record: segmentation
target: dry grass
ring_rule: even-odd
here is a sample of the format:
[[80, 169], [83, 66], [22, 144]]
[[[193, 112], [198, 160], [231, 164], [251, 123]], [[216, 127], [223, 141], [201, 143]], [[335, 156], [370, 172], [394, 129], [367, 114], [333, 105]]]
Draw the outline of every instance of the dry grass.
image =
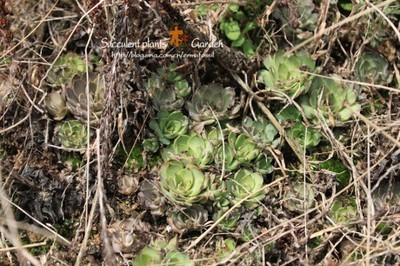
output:
[[[105, 93], [106, 103], [100, 125], [91, 140], [88, 133], [87, 147], [82, 153], [86, 164], [75, 172], [64, 170], [60, 162], [68, 151], [55, 143], [53, 137], [54, 121], [48, 118], [43, 107], [43, 99], [51, 90], [45, 79], [57, 59], [74, 44], [88, 63], [92, 54], [100, 53], [99, 42], [102, 38], [121, 38], [125, 36], [144, 39], [148, 35], [165, 38], [164, 32], [157, 36], [157, 27], [166, 26], [162, 20], [165, 16], [172, 20], [173, 16], [152, 1], [133, 1], [129, 6], [123, 1], [46, 1], [17, 0], [5, 6], [13, 11], [9, 17], [14, 38], [3, 49], [0, 60], [8, 59], [12, 62], [0, 64], [0, 144], [0, 196], [1, 200], [0, 239], [0, 265], [57, 265], [96, 265], [103, 260], [107, 266], [127, 263], [139, 250], [124, 254], [115, 252], [108, 230], [110, 224], [139, 211], [144, 215], [136, 196], [131, 198], [118, 195], [115, 188], [116, 168], [113, 164], [118, 143], [125, 145], [127, 137], [134, 135], [133, 148], [148, 132], [146, 122], [152, 114], [149, 101], [143, 92], [141, 80], [165, 62], [152, 59], [117, 60], [111, 57], [109, 49], [104, 49], [102, 54], [107, 86]], [[400, 264], [400, 205], [391, 198], [398, 199], [400, 165], [399, 74], [398, 49], [397, 58], [391, 62], [397, 87], [371, 84], [354, 80], [349, 75], [339, 81], [368, 88], [359, 91], [369, 101], [374, 101], [374, 97], [383, 99], [382, 109], [366, 113], [354, 112], [352, 121], [346, 125], [346, 140], [338, 139], [335, 131], [325, 123], [318, 126], [325, 139], [328, 157], [339, 157], [353, 177], [351, 182], [338, 192], [333, 182], [334, 174], [317, 170], [314, 156], [294, 143], [265, 102], [268, 89], [259, 91], [255, 74], [243, 69], [229, 72], [221, 66], [220, 72], [227, 75], [220, 80], [232, 79], [247, 96], [250, 113], [257, 107], [272, 122], [288, 145], [286, 153], [271, 148], [269, 152], [274, 156], [277, 174], [271, 177], [272, 181], [234, 205], [221, 217], [199, 233], [179, 238], [180, 249], [188, 253], [197, 265], [355, 265]], [[386, 21], [393, 33], [393, 41], [400, 40], [399, 28], [385, 13], [385, 8], [397, 1], [387, 0], [376, 5], [367, 1], [362, 11], [331, 23], [328, 13], [327, 1], [322, 1], [319, 26], [314, 35], [290, 48], [288, 54], [307, 47], [324, 65], [333, 62], [333, 44], [340, 46], [338, 32], [352, 31], [351, 25], [360, 21], [368, 24], [372, 15]], [[258, 230], [249, 241], [238, 240], [236, 248], [221, 259], [215, 255], [215, 243], [223, 237], [240, 239], [238, 234], [218, 231], [218, 224], [243, 202], [262, 190], [268, 191], [267, 198], [260, 203], [263, 213]], [[60, 188], [62, 206], [76, 203], [76, 210], [61, 214], [58, 222], [38, 218], [33, 207], [20, 198], [27, 197], [39, 203], [30, 193], [48, 192]], [[299, 214], [285, 210], [285, 191], [292, 189], [293, 176], [300, 176], [303, 183], [312, 183], [316, 191], [313, 207]], [[346, 223], [336, 223], [329, 211], [334, 201], [342, 195], [354, 197], [357, 207], [357, 219]], [[219, 9], [203, 25], [204, 35], [218, 38], [218, 34], [204, 29], [218, 29], [218, 18], [223, 15], [229, 1], [201, 1], [204, 5], [219, 4]], [[349, 37], [359, 49], [354, 48], [344, 62], [333, 66], [338, 72], [352, 73], [351, 65], [368, 42], [361, 43]], [[175, 235], [169, 232], [166, 225], [150, 219], [153, 224], [152, 239], [172, 239]], [[172, 1], [172, 7], [182, 11], [188, 21], [196, 1]], [[273, 1], [273, 5], [266, 8], [260, 20], [263, 25], [270, 23], [272, 10], [279, 1]], [[66, 215], [74, 222], [67, 237], [60, 233]], [[377, 204], [379, 184], [386, 184], [387, 198]], [[216, 63], [203, 60], [196, 67], [206, 69]], [[269, 47], [276, 47], [279, 30], [274, 35], [264, 37], [275, 41]], [[36, 175], [26, 174], [30, 168], [42, 171]], [[392, 231], [382, 234], [382, 224], [389, 226]], [[144, 2], [142, 10], [135, 8], [138, 2]], [[136, 28], [128, 23], [137, 23], [146, 28]], [[155, 17], [154, 21], [143, 21], [148, 17]], [[291, 102], [288, 97], [277, 102]], [[46, 182], [40, 182], [41, 176], [46, 176]], [[134, 173], [145, 177], [150, 173]], [[25, 202], [21, 207], [15, 202]], [[296, 157], [288, 159], [286, 154]], [[221, 176], [225, 176], [224, 166]]]

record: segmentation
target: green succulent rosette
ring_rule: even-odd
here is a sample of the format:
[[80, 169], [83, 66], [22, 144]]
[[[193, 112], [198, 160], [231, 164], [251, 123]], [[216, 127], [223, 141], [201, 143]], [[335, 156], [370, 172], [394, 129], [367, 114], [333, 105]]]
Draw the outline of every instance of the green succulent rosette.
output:
[[[241, 216], [240, 211], [241, 210], [235, 209], [233, 211], [218, 224], [218, 227], [225, 231], [232, 231], [236, 229], [237, 228], [238, 220], [239, 222]], [[225, 214], [226, 211], [222, 210], [216, 210], [213, 215], [213, 220], [215, 221], [219, 220], [221, 216]]]
[[132, 263], [133, 266], [146, 266], [161, 265], [162, 259], [161, 255], [159, 253], [155, 248], [151, 247], [144, 247], [140, 252], [135, 258]]
[[228, 145], [222, 146], [224, 145], [220, 145], [217, 150], [217, 151], [215, 159], [216, 164], [221, 167], [224, 166], [224, 168], [228, 171], [233, 171], [237, 170], [240, 166], [241, 165], [240, 161], [236, 160], [235, 153], [232, 147]]
[[[84, 60], [79, 57], [76, 53], [71, 52], [66, 54], [59, 57], [54, 63], [48, 74], [47, 78], [48, 82], [52, 85], [61, 86], [65, 85], [71, 81], [74, 76], [80, 73], [86, 73], [86, 64]], [[89, 65], [89, 70], [91, 67]]]
[[235, 91], [233, 88], [229, 87], [224, 88], [220, 84], [212, 83], [214, 84], [205, 85], [200, 88], [194, 92], [192, 97], [190, 101], [186, 102], [185, 106], [189, 114], [190, 118], [197, 122], [201, 122], [205, 124], [211, 124], [218, 120], [224, 120], [236, 118], [239, 114], [241, 106], [237, 101]]
[[170, 113], [166, 111], [159, 111], [156, 118], [151, 120], [149, 126], [154, 131], [158, 138], [160, 142], [164, 144], [169, 145], [173, 139], [177, 138], [177, 137], [186, 133], [188, 128], [189, 122], [188, 118], [179, 111], [175, 111]]
[[184, 209], [178, 209], [168, 213], [167, 222], [175, 232], [181, 234], [188, 231], [197, 230], [202, 228], [208, 219], [208, 213], [200, 204], [195, 204], [191, 206]]
[[166, 71], [164, 68], [158, 68], [156, 73], [155, 73], [147, 80], [146, 80], [144, 85], [150, 95], [152, 99], [153, 105], [156, 110], [172, 111], [180, 109], [183, 106], [185, 97], [187, 97], [191, 92], [191, 87], [188, 82], [183, 75], [175, 71], [176, 67], [176, 64], [172, 64], [167, 67]]
[[[243, 168], [237, 171], [232, 179], [226, 181], [227, 183], [227, 189], [230, 196], [231, 194], [233, 203], [237, 203], [238, 202], [249, 195], [257, 191], [263, 187], [264, 181], [262, 175], [254, 172], [250, 170]], [[244, 202], [244, 206], [250, 208], [254, 208], [258, 205], [258, 201], [264, 198], [266, 192], [262, 190], [255, 194], [250, 198], [249, 198]]]
[[337, 81], [337, 76], [332, 76], [332, 78], [323, 78], [319, 77], [315, 78], [310, 88], [309, 93], [301, 97], [301, 106], [307, 118], [311, 120], [314, 124], [319, 124], [322, 120], [333, 126], [344, 122], [348, 120], [352, 117], [354, 111], [359, 112], [362, 106], [357, 101], [357, 96], [353, 89]]
[[182, 135], [176, 138], [173, 143], [162, 151], [162, 157], [164, 160], [173, 159], [179, 160], [190, 163], [193, 163], [197, 165], [201, 168], [206, 168], [213, 160], [213, 148], [211, 143], [197, 134], [193, 133], [189, 135]]
[[355, 65], [355, 70], [354, 74], [357, 79], [362, 82], [366, 82], [374, 84], [379, 84], [384, 85], [389, 84], [392, 80], [393, 75], [391, 73], [389, 69], [389, 64], [385, 58], [378, 53], [374, 52], [367, 51], [362, 53], [358, 59]]
[[88, 134], [86, 126], [80, 122], [75, 120], [71, 120], [58, 124], [55, 129], [58, 141], [61, 143], [62, 147], [69, 149], [82, 149], [86, 148], [88, 138]]
[[209, 184], [209, 176], [201, 171], [199, 167], [193, 164], [183, 164], [181, 161], [171, 160], [166, 162], [162, 165], [160, 170], [161, 182], [161, 186], [166, 196], [174, 203], [185, 206], [189, 206], [195, 203], [200, 203], [205, 201], [208, 195], [207, 191]]
[[340, 224], [342, 223], [346, 223], [351, 221], [357, 219], [358, 215], [357, 206], [355, 200], [352, 198], [344, 196], [343, 196], [336, 198], [332, 205], [329, 213], [331, 217], [335, 222]]
[[247, 166], [252, 161], [259, 155], [260, 151], [255, 142], [253, 141], [248, 137], [243, 134], [238, 134], [231, 132], [228, 136], [228, 145], [232, 149], [234, 153], [234, 157], [243, 165]]
[[302, 123], [298, 122], [291, 126], [287, 131], [288, 136], [294, 141], [297, 143], [303, 148], [309, 149], [310, 148], [315, 147], [319, 144], [321, 137], [321, 135], [318, 130], [317, 130], [313, 128], [307, 127]]
[[279, 52], [264, 59], [264, 65], [266, 69], [261, 71], [258, 78], [261, 83], [265, 84], [266, 87], [272, 90], [273, 95], [280, 97], [284, 94], [288, 95], [291, 99], [297, 98], [298, 96], [307, 92], [314, 77], [302, 71], [315, 72], [315, 61], [306, 53], [302, 52], [291, 56], [286, 56], [283, 52]]
[[307, 183], [306, 184], [298, 182], [296, 182], [293, 186], [286, 190], [285, 195], [284, 207], [293, 212], [302, 213], [314, 207], [315, 201], [315, 193], [314, 189], [312, 185]]
[[270, 123], [263, 117], [259, 116], [256, 121], [249, 117], [245, 117], [242, 122], [242, 129], [246, 135], [252, 139], [252, 140], [260, 145], [267, 147], [271, 147], [276, 148], [280, 141], [278, 134], [278, 130]]
[[[98, 126], [104, 105], [104, 97], [105, 81], [103, 76], [97, 73], [91, 72], [88, 76], [88, 80], [86, 74], [76, 75], [69, 84], [65, 87], [66, 103], [68, 109], [75, 117], [77, 119], [85, 123], [89, 118], [90, 126]], [[89, 94], [87, 94], [87, 83], [89, 82], [88, 90]]]

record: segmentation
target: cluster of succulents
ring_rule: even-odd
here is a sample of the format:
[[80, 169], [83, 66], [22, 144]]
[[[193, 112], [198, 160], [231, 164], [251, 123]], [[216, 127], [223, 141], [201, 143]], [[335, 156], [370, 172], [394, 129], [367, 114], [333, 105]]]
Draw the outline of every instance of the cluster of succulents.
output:
[[192, 89], [190, 85], [183, 75], [176, 70], [177, 66], [176, 64], [170, 64], [166, 70], [163, 68], [158, 68], [156, 73], [152, 74], [150, 78], [145, 81], [144, 85], [152, 99], [153, 105], [156, 110], [161, 110], [170, 112], [179, 109], [183, 106], [185, 98], [191, 93]]
[[259, 81], [265, 85], [267, 89], [270, 89], [272, 94], [278, 97], [281, 97], [285, 95], [293, 99], [298, 97], [298, 96], [307, 92], [314, 77], [305, 72], [313, 72], [316, 70], [315, 61], [310, 56], [310, 55], [304, 52], [300, 52], [294, 55], [288, 56], [281, 52], [276, 53], [276, 54], [268, 56], [264, 59], [264, 63], [265, 69], [259, 72]]

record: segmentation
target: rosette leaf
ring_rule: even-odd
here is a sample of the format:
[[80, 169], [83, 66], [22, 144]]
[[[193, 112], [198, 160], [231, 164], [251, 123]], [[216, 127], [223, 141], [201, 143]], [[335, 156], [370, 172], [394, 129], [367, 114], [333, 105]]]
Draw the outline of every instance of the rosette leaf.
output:
[[235, 91], [233, 88], [229, 87], [224, 88], [219, 84], [210, 84], [201, 87], [193, 93], [192, 99], [186, 103], [185, 107], [189, 113], [189, 115], [194, 121], [201, 122], [205, 124], [211, 124], [217, 120], [224, 120], [236, 118], [239, 114], [241, 106], [237, 101]]
[[86, 126], [80, 122], [75, 120], [72, 120], [61, 123], [57, 125], [55, 130], [57, 134], [57, 138], [63, 147], [69, 149], [82, 149], [86, 148], [87, 143], [88, 139], [88, 134]]
[[[67, 106], [68, 110], [75, 116], [75, 118], [85, 123], [89, 118], [90, 126], [97, 126], [99, 123], [103, 108], [104, 104], [104, 92], [105, 84], [104, 77], [101, 75], [93, 72], [89, 74], [89, 79], [87, 79], [86, 74], [76, 75], [68, 86], [66, 86], [65, 91]], [[89, 94], [87, 94], [87, 82], [89, 82], [88, 86], [88, 90]]]
[[167, 145], [170, 144], [171, 140], [181, 135], [185, 134], [188, 128], [189, 122], [188, 118], [179, 111], [175, 111], [170, 113], [165, 111], [159, 111], [156, 118], [151, 120], [149, 126], [155, 133], [158, 137], [160, 142]]
[[197, 230], [202, 228], [208, 219], [208, 213], [200, 204], [195, 204], [182, 210], [177, 210], [170, 212], [167, 218], [168, 223], [175, 232], [181, 234], [187, 231]]
[[189, 135], [182, 135], [176, 138], [172, 144], [162, 151], [162, 156], [164, 160], [172, 159], [181, 160], [188, 163], [193, 163], [197, 165], [201, 168], [204, 168], [213, 161], [213, 148], [210, 142], [209, 142], [204, 139], [199, 135], [195, 134], [191, 134]]
[[164, 215], [165, 207], [165, 198], [163, 194], [161, 192], [160, 186], [158, 181], [153, 179], [144, 179], [140, 185], [140, 192], [138, 193], [138, 197], [141, 205], [145, 208], [150, 210], [151, 214], [155, 216], [159, 216]]
[[263, 117], [259, 116], [257, 120], [254, 120], [248, 117], [244, 118], [242, 122], [242, 128], [245, 134], [249, 137], [255, 142], [265, 147], [271, 146], [270, 147], [276, 148], [280, 141], [278, 134], [278, 130], [270, 123]]
[[290, 56], [286, 56], [283, 52], [279, 52], [271, 56], [268, 56], [264, 61], [264, 65], [266, 69], [261, 71], [259, 75], [259, 81], [264, 84], [268, 88], [272, 89], [272, 94], [276, 96], [281, 97], [283, 93], [293, 99], [302, 94], [307, 92], [314, 77], [306, 73], [303, 71], [315, 72], [315, 61], [306, 53], [300, 53]]
[[171, 160], [164, 163], [161, 167], [160, 172], [162, 189], [167, 197], [173, 202], [179, 205], [188, 206], [192, 205], [194, 203], [204, 202], [207, 197], [206, 191], [209, 184], [209, 176], [204, 174], [199, 168], [198, 166], [189, 163], [185, 165], [179, 161]]
[[65, 100], [59, 92], [52, 92], [45, 97], [44, 102], [45, 107], [48, 113], [57, 121], [61, 120], [65, 117], [68, 112], [68, 110], [66, 106], [66, 102]]
[[306, 95], [302, 96], [301, 101], [301, 106], [307, 118], [309, 118], [314, 124], [318, 124], [321, 120], [325, 120], [328, 124], [333, 125], [347, 121], [352, 117], [353, 111], [360, 111], [361, 107], [357, 102], [357, 97], [353, 89], [333, 79], [323, 78], [317, 77], [313, 82], [310, 88], [310, 92]]
[[384, 85], [389, 84], [392, 80], [392, 75], [389, 70], [389, 64], [385, 58], [379, 54], [374, 52], [364, 52], [358, 59], [355, 65], [355, 70], [354, 74], [357, 79], [362, 82], [366, 82], [374, 84], [379, 84]]
[[268, 154], [265, 153], [260, 153], [255, 160], [255, 162], [253, 168], [255, 171], [263, 175], [269, 174], [273, 172], [274, 170], [274, 168], [272, 164], [272, 158], [266, 155]]
[[[255, 173], [250, 170], [246, 169], [240, 169], [234, 176], [231, 180], [227, 180], [227, 189], [232, 198], [233, 203], [236, 203], [251, 194], [254, 193], [263, 187], [263, 182], [264, 182], [263, 178], [259, 173]], [[261, 190], [247, 199], [244, 203], [245, 207], [253, 208], [258, 205], [258, 201], [265, 197], [265, 191]]]

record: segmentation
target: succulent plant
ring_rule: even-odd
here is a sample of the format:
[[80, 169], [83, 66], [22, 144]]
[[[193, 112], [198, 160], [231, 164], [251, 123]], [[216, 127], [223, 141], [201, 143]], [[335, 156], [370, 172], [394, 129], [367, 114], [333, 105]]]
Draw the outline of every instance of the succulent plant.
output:
[[307, 183], [306, 184], [298, 182], [296, 182], [293, 186], [286, 190], [285, 196], [285, 200], [283, 204], [286, 209], [293, 212], [302, 213], [310, 209], [314, 206], [315, 194], [314, 189], [312, 185]]
[[147, 152], [149, 152], [156, 153], [159, 149], [159, 142], [157, 138], [148, 138], [143, 140], [143, 150]]
[[129, 175], [128, 175], [121, 172], [120, 173], [118, 177], [117, 184], [118, 188], [118, 192], [124, 195], [131, 195], [138, 190], [139, 186], [139, 181], [137, 176]]
[[260, 152], [255, 142], [243, 134], [238, 134], [231, 132], [228, 136], [228, 144], [232, 149], [234, 153], [234, 157], [243, 165], [249, 165], [251, 161], [252, 161], [257, 157]]
[[125, 150], [122, 145], [119, 145], [117, 151], [120, 158], [121, 164], [123, 168], [127, 171], [131, 173], [136, 173], [140, 170], [144, 168], [145, 164], [145, 162], [143, 156], [143, 150], [141, 146], [135, 146], [125, 151]]
[[57, 125], [55, 129], [58, 141], [61, 143], [62, 147], [69, 149], [81, 149], [86, 148], [87, 143], [88, 139], [88, 134], [86, 126], [81, 122], [74, 120], [63, 122]]
[[[218, 224], [218, 227], [225, 231], [232, 231], [236, 229], [237, 228], [238, 220], [239, 222], [241, 216], [240, 211], [239, 209], [234, 209], [233, 211]], [[220, 219], [220, 217], [227, 211], [221, 210], [216, 210], [213, 215], [213, 219], [215, 222]]]
[[220, 145], [217, 150], [215, 161], [218, 166], [222, 167], [223, 164], [224, 168], [228, 171], [234, 171], [238, 169], [239, 168], [241, 164], [235, 157], [235, 153], [231, 146], [227, 145], [223, 146], [224, 145]]
[[183, 265], [188, 266], [192, 266], [194, 265], [187, 254], [178, 251], [176, 247], [176, 238], [167, 243], [163, 241], [156, 241], [152, 246], [148, 246], [143, 249], [135, 258], [132, 263], [133, 266], [143, 266], [164, 265], [179, 266]]
[[164, 144], [169, 145], [173, 139], [177, 137], [186, 133], [188, 128], [189, 122], [188, 118], [179, 111], [175, 111], [170, 113], [165, 111], [159, 111], [157, 114], [157, 118], [151, 120], [149, 126], [155, 133], [158, 137], [159, 141]]
[[[332, 76], [332, 78], [315, 78], [307, 95], [302, 96], [301, 101], [301, 106], [307, 118], [309, 118], [313, 123], [318, 124], [321, 120], [325, 120], [328, 124], [333, 125], [349, 120], [352, 117], [353, 111], [358, 111], [362, 108], [357, 102], [357, 97], [353, 89], [335, 80], [336, 76]], [[345, 106], [347, 104], [349, 108]]]
[[362, 53], [358, 59], [355, 65], [355, 71], [354, 73], [357, 79], [362, 82], [366, 82], [374, 84], [379, 84], [384, 85], [389, 84], [392, 80], [392, 75], [389, 70], [389, 64], [385, 58], [379, 54], [375, 52], [371, 52], [367, 51]]
[[111, 235], [111, 239], [113, 248], [115, 253], [126, 252], [137, 252], [149, 243], [150, 237], [148, 233], [150, 228], [148, 224], [143, 222], [134, 214], [134, 216], [130, 218], [123, 220], [118, 221], [112, 224], [108, 230]]
[[[104, 104], [104, 92], [105, 84], [104, 77], [100, 74], [94, 72], [90, 72], [88, 80], [86, 74], [76, 75], [69, 84], [65, 88], [66, 101], [68, 110], [80, 121], [85, 122], [89, 119], [90, 125], [93, 126], [97, 126], [99, 123], [103, 108]], [[88, 90], [89, 94], [86, 93], [87, 88], [87, 82], [89, 82], [88, 86]]]
[[290, 4], [277, 6], [272, 14], [274, 18], [280, 21], [283, 26], [282, 31], [288, 36], [294, 35], [299, 39], [304, 39], [311, 36], [317, 26], [319, 15], [317, 12], [314, 12], [315, 6], [312, 0], [304, 0], [302, 1], [297, 1], [294, 6]]
[[313, 128], [307, 127], [302, 123], [298, 122], [291, 126], [287, 131], [288, 136], [294, 141], [299, 144], [302, 148], [306, 148], [306, 149], [310, 148], [315, 147], [319, 144], [321, 138], [321, 134], [317, 130]]
[[357, 206], [355, 200], [352, 198], [344, 196], [341, 196], [336, 198], [332, 205], [329, 213], [330, 213], [332, 219], [337, 223], [346, 223], [356, 219], [358, 216]]
[[175, 72], [176, 64], [171, 64], [166, 71], [162, 68], [157, 69], [157, 74], [153, 74], [145, 83], [145, 86], [149, 93], [152, 98], [154, 108], [159, 111], [173, 111], [178, 109], [182, 107], [184, 103], [184, 98], [191, 93], [191, 88], [189, 84], [182, 74]]
[[47, 79], [52, 85], [61, 86], [65, 85], [70, 82], [75, 75], [86, 72], [86, 65], [85, 61], [80, 58], [76, 53], [71, 52], [59, 57], [54, 63], [48, 74]]
[[265, 153], [260, 153], [255, 160], [253, 167], [254, 170], [259, 173], [263, 175], [269, 174], [273, 172], [274, 171], [274, 167], [272, 164], [272, 158], [270, 157], [264, 152]]
[[[264, 180], [262, 176], [258, 173], [253, 172], [250, 170], [243, 168], [236, 172], [232, 179], [227, 180], [227, 189], [230, 196], [231, 194], [233, 203], [237, 203], [249, 195], [255, 192], [263, 187]], [[259, 201], [265, 196], [265, 191], [262, 190], [253, 195], [242, 204], [249, 208], [253, 208], [257, 206]]]
[[187, 254], [180, 252], [177, 250], [172, 250], [166, 254], [162, 262], [162, 265], [173, 265], [177, 266], [182, 265], [192, 266], [194, 265]]
[[181, 234], [186, 231], [189, 231], [201, 229], [208, 220], [208, 213], [201, 205], [197, 204], [193, 204], [193, 205], [182, 210], [178, 209], [173, 211], [168, 214], [167, 221], [168, 223], [175, 232]]
[[223, 88], [220, 84], [212, 83], [214, 84], [205, 85], [200, 88], [194, 92], [191, 100], [187, 102], [185, 106], [190, 116], [194, 121], [201, 122], [205, 124], [211, 124], [218, 120], [223, 120], [236, 118], [239, 114], [241, 106], [237, 101], [235, 91], [233, 88], [229, 87]]
[[171, 160], [164, 163], [161, 167], [160, 172], [162, 189], [168, 198], [173, 202], [179, 205], [188, 206], [192, 205], [194, 203], [199, 203], [205, 201], [207, 197], [206, 193], [209, 183], [209, 175], [202, 172], [199, 167], [193, 164], [184, 164], [178, 161]]
[[272, 89], [272, 94], [281, 98], [283, 93], [287, 95], [292, 99], [296, 98], [300, 95], [307, 92], [314, 77], [302, 71], [315, 72], [315, 62], [307, 53], [303, 52], [290, 56], [286, 56], [283, 52], [279, 52], [264, 59], [264, 65], [266, 69], [262, 70], [259, 74], [259, 81], [264, 84], [267, 88]]
[[189, 135], [182, 135], [176, 138], [172, 144], [163, 150], [162, 155], [164, 160], [172, 159], [184, 161], [189, 163], [193, 163], [197, 165], [201, 168], [204, 168], [213, 161], [213, 148], [210, 142], [202, 138], [200, 135], [193, 133]]
[[141, 182], [140, 187], [140, 192], [138, 193], [138, 197], [140, 202], [143, 207], [150, 210], [151, 214], [155, 216], [159, 216], [164, 215], [165, 205], [165, 198], [163, 194], [161, 192], [160, 186], [158, 181], [153, 179], [146, 179]]
[[349, 184], [351, 176], [348, 169], [346, 167], [341, 160], [340, 160], [336, 158], [331, 158], [331, 159], [318, 163], [318, 167], [333, 174], [336, 181], [338, 185], [338, 189], [340, 190], [347, 186]]
[[66, 106], [66, 102], [62, 95], [58, 92], [53, 92], [45, 96], [44, 103], [44, 105], [48, 113], [57, 121], [61, 120], [65, 117], [68, 112], [68, 110]]
[[277, 137], [278, 131], [275, 127], [264, 118], [259, 116], [257, 120], [254, 120], [248, 117], [244, 118], [242, 121], [242, 128], [245, 134], [249, 137], [256, 143], [265, 147], [269, 146], [274, 148], [278, 145], [280, 141], [279, 137]]
[[219, 261], [220, 260], [227, 257], [235, 250], [236, 246], [236, 245], [235, 241], [231, 238], [220, 238], [216, 243], [215, 253], [215, 257], [217, 257]]
[[132, 261], [132, 266], [146, 266], [161, 265], [162, 259], [161, 255], [154, 247], [145, 246], [135, 258], [133, 262]]

